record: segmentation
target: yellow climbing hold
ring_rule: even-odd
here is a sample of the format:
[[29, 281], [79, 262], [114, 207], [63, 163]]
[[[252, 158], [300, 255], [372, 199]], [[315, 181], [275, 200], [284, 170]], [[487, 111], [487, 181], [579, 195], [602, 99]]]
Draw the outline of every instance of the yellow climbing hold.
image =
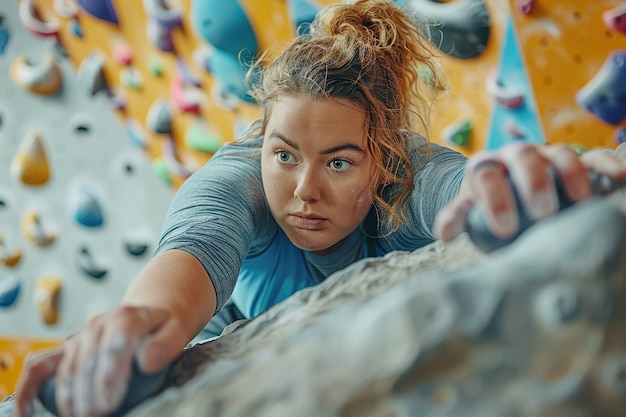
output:
[[40, 95], [51, 95], [56, 93], [62, 88], [62, 74], [52, 54], [48, 54], [41, 63], [36, 64], [28, 60], [23, 56], [16, 58], [11, 66], [9, 73], [11, 78], [15, 84], [33, 93]]
[[47, 156], [43, 146], [40, 134], [36, 131], [31, 131], [23, 140], [12, 161], [11, 172], [14, 179], [30, 186], [38, 186], [47, 182], [50, 177], [50, 168]]
[[26, 213], [23, 217], [21, 223], [21, 228], [24, 235], [30, 242], [38, 246], [46, 246], [54, 242], [57, 234], [45, 230], [37, 213], [31, 211]]
[[46, 325], [53, 325], [57, 323], [59, 318], [59, 310], [58, 306], [60, 293], [62, 286], [62, 282], [60, 278], [53, 276], [42, 276], [37, 282], [35, 291], [35, 300], [41, 318]]
[[20, 261], [22, 256], [22, 250], [18, 248], [14, 249], [11, 253], [5, 246], [4, 238], [0, 234], [0, 262], [7, 267], [13, 267], [17, 265]]

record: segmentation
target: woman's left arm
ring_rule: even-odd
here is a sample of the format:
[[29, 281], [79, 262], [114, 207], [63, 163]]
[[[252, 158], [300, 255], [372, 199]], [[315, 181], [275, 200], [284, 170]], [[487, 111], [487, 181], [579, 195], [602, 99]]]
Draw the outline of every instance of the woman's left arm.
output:
[[465, 231], [467, 214], [474, 204], [481, 201], [485, 207], [487, 225], [495, 236], [506, 238], [514, 235], [519, 229], [519, 218], [511, 184], [518, 190], [521, 203], [529, 216], [536, 220], [553, 214], [558, 211], [559, 203], [554, 176], [558, 177], [567, 196], [574, 202], [582, 201], [591, 197], [591, 186], [588, 174], [590, 169], [618, 180], [626, 180], [626, 165], [604, 149], [595, 149], [580, 155], [567, 145], [547, 145], [513, 144], [492, 152], [482, 152], [470, 158], [459, 193], [450, 203], [437, 214], [434, 227], [435, 236], [448, 242]]

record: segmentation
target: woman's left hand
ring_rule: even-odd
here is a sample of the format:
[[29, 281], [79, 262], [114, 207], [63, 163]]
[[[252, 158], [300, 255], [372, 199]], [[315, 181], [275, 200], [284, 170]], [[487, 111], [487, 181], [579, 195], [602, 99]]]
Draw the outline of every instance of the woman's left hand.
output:
[[565, 192], [571, 200], [578, 202], [591, 197], [591, 186], [588, 174], [588, 170], [594, 170], [615, 179], [626, 180], [626, 165], [612, 155], [605, 149], [595, 149], [580, 155], [567, 145], [545, 145], [513, 144], [492, 152], [483, 152], [470, 158], [459, 194], [443, 209], [439, 212], [435, 221], [434, 232], [437, 238], [448, 242], [465, 231], [467, 214], [473, 205], [480, 201], [484, 204], [488, 226], [494, 235], [503, 238], [513, 236], [519, 229], [519, 218], [512, 190], [508, 178], [518, 190], [521, 202], [529, 217], [536, 220], [558, 212], [559, 204], [553, 174], [557, 176], [563, 185]]

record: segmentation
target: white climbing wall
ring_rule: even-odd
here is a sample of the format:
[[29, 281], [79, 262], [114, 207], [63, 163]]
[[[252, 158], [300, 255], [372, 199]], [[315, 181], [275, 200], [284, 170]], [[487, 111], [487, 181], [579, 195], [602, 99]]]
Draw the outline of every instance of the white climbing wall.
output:
[[[16, 2], [1, 0], [0, 5], [2, 24], [10, 36], [0, 60], [0, 239], [0, 257], [6, 262], [0, 264], [0, 305], [0, 338], [61, 339], [78, 330], [88, 317], [102, 312], [116, 305], [131, 280], [150, 257], [157, 242], [161, 225], [173, 193], [172, 187], [156, 177], [144, 152], [130, 141], [122, 125], [103, 95], [90, 97], [79, 88], [74, 68], [58, 51], [54, 39], [38, 37], [26, 31], [19, 21]], [[11, 67], [23, 56], [31, 65], [23, 71], [35, 71], [48, 54], [52, 54], [61, 71], [63, 85], [59, 92], [50, 96], [37, 95], [17, 85], [9, 75]], [[12, 173], [21, 164], [16, 155], [21, 145], [37, 131], [50, 169], [50, 178], [39, 186], [26, 185]], [[89, 193], [101, 208], [103, 223], [98, 227], [87, 227], [76, 221], [81, 218], [75, 210], [80, 208], [83, 218], [97, 215], [88, 201], [75, 194], [78, 189]], [[48, 246], [36, 245], [29, 236], [30, 232], [55, 238]], [[53, 306], [43, 304], [55, 302], [50, 284], [61, 283], [57, 301], [58, 317], [54, 315]], [[100, 279], [86, 274], [85, 266], [94, 269], [105, 273]], [[18, 251], [23, 252], [18, 262], [12, 266], [5, 264]], [[0, 360], [11, 366], [10, 352], [0, 351]], [[15, 282], [20, 287], [13, 303], [10, 291]], [[132, 255], [128, 249], [139, 250], [148, 245], [142, 255]]]

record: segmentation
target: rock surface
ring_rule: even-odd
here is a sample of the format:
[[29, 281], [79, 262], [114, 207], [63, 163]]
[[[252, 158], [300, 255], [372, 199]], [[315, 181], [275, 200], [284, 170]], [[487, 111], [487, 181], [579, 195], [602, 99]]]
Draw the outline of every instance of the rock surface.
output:
[[[584, 416], [623, 417], [626, 413], [626, 192], [620, 192], [610, 197], [574, 206], [560, 215], [533, 226], [513, 244], [486, 257], [474, 249], [465, 235], [446, 246], [440, 242], [412, 253], [392, 253], [383, 258], [363, 260], [322, 283], [297, 294], [253, 320], [232, 325], [222, 337], [188, 348], [169, 372], [165, 391], [128, 413], [133, 417], [184, 416], [428, 416], [467, 417]], [[11, 398], [0, 409], [0, 416], [12, 416]]]

